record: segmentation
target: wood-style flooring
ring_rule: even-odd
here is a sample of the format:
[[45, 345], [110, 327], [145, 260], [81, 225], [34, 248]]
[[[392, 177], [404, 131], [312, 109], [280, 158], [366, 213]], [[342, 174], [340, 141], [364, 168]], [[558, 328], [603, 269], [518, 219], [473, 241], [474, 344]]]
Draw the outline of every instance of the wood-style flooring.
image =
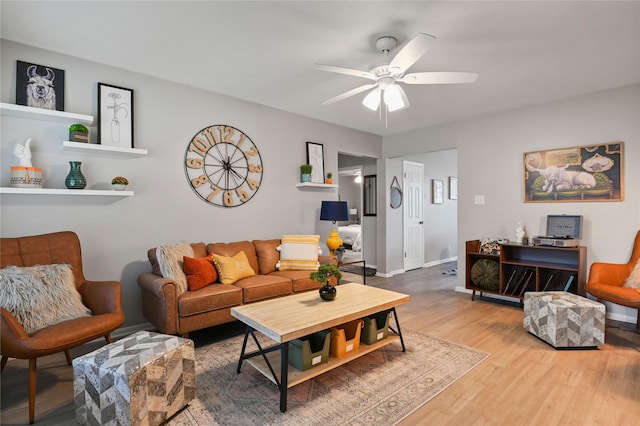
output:
[[[412, 301], [397, 308], [402, 327], [418, 330], [490, 353], [490, 357], [403, 421], [402, 425], [634, 425], [640, 420], [640, 335], [632, 324], [607, 321], [605, 345], [596, 350], [556, 350], [525, 331], [522, 326], [523, 312], [518, 303], [498, 302], [491, 299], [470, 300], [470, 295], [454, 291], [457, 277], [443, 273], [456, 266], [452, 263], [411, 271], [391, 278], [367, 277], [367, 284], [409, 294]], [[36, 425], [64, 425], [75, 424], [73, 401], [73, 374], [62, 353], [38, 359], [38, 381], [36, 401]], [[28, 424], [27, 382], [28, 361], [10, 360], [1, 376], [0, 425]], [[213, 334], [224, 336], [241, 333], [243, 329], [236, 324], [191, 333], [195, 343], [211, 340]], [[72, 355], [77, 356], [92, 350], [98, 346], [86, 345], [73, 351]], [[343, 279], [361, 283], [361, 275], [344, 274]]]

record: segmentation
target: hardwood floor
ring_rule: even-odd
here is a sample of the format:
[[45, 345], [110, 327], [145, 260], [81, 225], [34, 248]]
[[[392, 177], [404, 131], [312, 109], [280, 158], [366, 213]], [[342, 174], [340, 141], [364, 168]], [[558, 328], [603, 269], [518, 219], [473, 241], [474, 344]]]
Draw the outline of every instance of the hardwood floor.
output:
[[[471, 302], [469, 294], [455, 292], [456, 277], [442, 273], [452, 269], [455, 264], [450, 263], [426, 269], [414, 270], [392, 278], [367, 277], [367, 284], [410, 294], [412, 301], [397, 308], [402, 327], [420, 330], [429, 334], [488, 352], [492, 355], [406, 419], [404, 425], [635, 425], [640, 417], [640, 335], [632, 324], [607, 321], [606, 343], [597, 350], [556, 350], [528, 333], [522, 327], [522, 310], [519, 304], [497, 302], [487, 298]], [[62, 353], [38, 359], [38, 383], [36, 401], [36, 425], [66, 425], [75, 423], [73, 400], [73, 374]], [[27, 360], [10, 360], [1, 376], [0, 423], [4, 425], [27, 424]], [[197, 344], [212, 340], [213, 333], [223, 338], [243, 332], [238, 323], [192, 333], [191, 337]], [[84, 354], [99, 346], [86, 346], [72, 351], [73, 356]], [[362, 276], [345, 273], [343, 279], [361, 282]]]

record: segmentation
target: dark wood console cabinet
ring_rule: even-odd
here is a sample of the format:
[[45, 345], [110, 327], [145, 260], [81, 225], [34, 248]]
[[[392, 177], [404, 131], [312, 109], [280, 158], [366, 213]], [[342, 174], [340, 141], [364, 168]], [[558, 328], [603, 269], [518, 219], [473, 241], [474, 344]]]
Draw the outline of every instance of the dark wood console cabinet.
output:
[[[539, 246], [510, 243], [503, 244], [499, 255], [485, 254], [480, 253], [481, 244], [479, 240], [466, 241], [466, 266], [465, 285], [466, 289], [472, 290], [472, 300], [474, 300], [476, 292], [501, 295], [499, 296], [522, 299], [526, 291], [566, 291], [585, 296], [586, 268], [586, 246], [564, 248], [545, 246]], [[472, 267], [481, 259], [498, 262], [499, 268], [498, 288], [479, 285], [472, 280]]]

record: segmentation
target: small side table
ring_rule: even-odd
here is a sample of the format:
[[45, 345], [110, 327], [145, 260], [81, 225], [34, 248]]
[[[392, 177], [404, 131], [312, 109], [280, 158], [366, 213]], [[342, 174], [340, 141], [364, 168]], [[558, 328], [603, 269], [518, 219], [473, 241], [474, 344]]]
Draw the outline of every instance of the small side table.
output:
[[347, 265], [357, 264], [362, 263], [363, 273], [362, 271], [363, 279], [363, 284], [366, 285], [366, 263], [365, 259], [357, 259], [359, 260], [355, 260], [345, 261], [346, 262], [339, 261], [337, 266], [339, 267]]

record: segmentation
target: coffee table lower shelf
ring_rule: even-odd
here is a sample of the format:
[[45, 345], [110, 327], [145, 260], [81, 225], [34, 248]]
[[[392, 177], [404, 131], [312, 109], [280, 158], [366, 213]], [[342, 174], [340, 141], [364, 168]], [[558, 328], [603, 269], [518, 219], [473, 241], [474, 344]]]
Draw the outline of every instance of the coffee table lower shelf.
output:
[[[290, 365], [288, 369], [288, 379], [287, 388], [290, 388], [305, 381], [320, 375], [337, 367], [385, 346], [392, 343], [400, 341], [400, 337], [394, 334], [390, 334], [386, 338], [370, 345], [365, 344], [361, 344], [359, 348], [342, 357], [329, 357], [327, 362], [313, 367], [305, 371], [300, 371]], [[278, 383], [271, 373], [267, 364], [262, 357], [258, 357], [247, 360], [247, 363], [254, 367], [273, 383], [278, 385]], [[272, 365], [280, 365], [280, 355], [279, 351], [274, 351], [266, 355]], [[276, 373], [278, 382], [281, 378], [280, 373]]]

